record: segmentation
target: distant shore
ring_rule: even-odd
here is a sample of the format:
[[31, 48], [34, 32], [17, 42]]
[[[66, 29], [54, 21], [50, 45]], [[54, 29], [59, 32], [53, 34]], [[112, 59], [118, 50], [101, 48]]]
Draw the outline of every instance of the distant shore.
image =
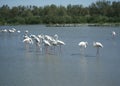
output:
[[103, 24], [99, 23], [82, 23], [80, 24], [10, 24], [0, 25], [1, 26], [6, 26], [19, 25], [45, 25], [47, 27], [75, 27], [88, 26], [120, 26], [120, 23], [101, 23]]
[[96, 23], [84, 23], [86, 24], [82, 23], [84, 24], [46, 24], [47, 27], [74, 27], [87, 26], [120, 26], [120, 23], [106, 23], [102, 24]]

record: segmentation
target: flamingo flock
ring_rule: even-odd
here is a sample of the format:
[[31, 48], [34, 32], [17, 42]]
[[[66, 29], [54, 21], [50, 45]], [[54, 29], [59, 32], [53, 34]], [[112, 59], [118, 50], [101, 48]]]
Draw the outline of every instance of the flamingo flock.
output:
[[[88, 46], [88, 42], [81, 41], [81, 43], [80, 41], [78, 45], [80, 46], [81, 50], [81, 54], [84, 55], [84, 49]], [[97, 50], [96, 55], [99, 55], [99, 49], [102, 48], [103, 48], [103, 44], [99, 42], [93, 42], [93, 48], [94, 46]]]
[[[46, 52], [48, 52], [48, 48], [52, 48], [53, 47], [55, 51], [56, 46], [57, 48], [58, 46], [61, 51], [61, 46], [66, 44], [64, 43], [66, 42], [64, 42], [61, 40], [59, 40], [59, 36], [56, 34], [53, 36], [48, 35], [44, 34], [46, 35], [41, 34], [37, 35], [31, 34], [29, 36], [29, 32], [27, 29], [24, 33], [22, 42], [26, 44], [25, 45], [33, 44], [31, 45], [35, 44], [37, 48], [38, 47], [42, 52], [43, 45], [44, 47]], [[17, 30], [14, 28], [10, 29], [6, 30], [8, 29], [4, 29], [0, 30], [0, 32], [7, 33], [8, 32], [9, 33], [13, 33], [18, 32], [16, 33], [21, 33], [21, 31], [19, 30]], [[99, 42], [93, 42], [93, 48], [94, 46], [97, 50], [97, 54], [99, 54], [99, 49], [102, 48], [103, 48], [103, 44]], [[87, 48], [88, 44], [88, 42], [86, 41], [82, 41], [78, 43], [78, 46], [83, 49]], [[116, 32], [114, 31], [112, 31], [112, 37], [114, 38], [116, 36]]]
[[34, 35], [32, 34], [28, 35], [29, 31], [25, 31], [25, 33], [23, 37], [23, 42], [26, 44], [33, 44], [33, 42], [36, 46], [36, 47], [40, 48], [41, 52], [42, 50], [43, 45], [44, 47], [46, 52], [48, 52], [48, 48], [50, 48], [54, 47], [54, 51], [56, 46], [57, 48], [59, 45], [61, 51], [61, 46], [66, 44], [61, 40], [58, 39], [58, 35], [56, 33], [54, 36], [46, 35], [40, 34], [42, 35]]
[[7, 32], [12, 33], [16, 32], [20, 33], [20, 30], [17, 30], [14, 28], [10, 29], [6, 30], [8, 29], [4, 29], [0, 30], [0, 32], [5, 32], [3, 33]]
[[[93, 48], [94, 46], [97, 50], [96, 55], [99, 55], [99, 49], [102, 48], [103, 48], [103, 44], [100, 42], [93, 42]], [[82, 50], [84, 49], [88, 46], [88, 42], [84, 41], [82, 41], [78, 43], [78, 47], [79, 45], [81, 49], [82, 47]], [[115, 31], [112, 31], [112, 38], [115, 38], [117, 34], [116, 33]], [[82, 51], [82, 52], [83, 52], [84, 51]]]

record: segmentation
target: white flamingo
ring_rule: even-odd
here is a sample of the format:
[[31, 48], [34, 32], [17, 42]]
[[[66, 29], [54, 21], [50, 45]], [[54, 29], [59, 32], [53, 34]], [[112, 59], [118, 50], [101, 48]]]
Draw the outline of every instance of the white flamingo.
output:
[[24, 44], [25, 42], [25, 47], [28, 51], [30, 47], [29, 48], [29, 44], [33, 44], [33, 42], [32, 38], [26, 36], [23, 40]]
[[16, 31], [9, 29], [9, 31], [8, 29], [9, 33], [14, 33]]
[[43, 42], [45, 46], [51, 46], [51, 45], [48, 40], [43, 39]]
[[55, 41], [56, 40], [58, 40], [58, 35], [56, 33], [54, 36]]
[[78, 45], [81, 47], [86, 48], [88, 44], [88, 42], [81, 41]]
[[102, 43], [98, 42], [93, 42], [93, 46], [97, 48], [97, 54], [99, 54], [99, 48], [103, 48], [103, 47]]
[[114, 31], [112, 31], [112, 36], [115, 37], [116, 36], [116, 32]]
[[29, 31], [27, 29], [24, 33], [25, 36], [28, 36]]
[[24, 38], [23, 42], [29, 44], [33, 44], [33, 42], [32, 38], [26, 36], [26, 38]]
[[66, 44], [62, 41], [58, 39], [58, 35], [56, 33], [54, 36], [55, 41], [56, 41], [58, 46], [60, 46], [60, 50], [61, 50], [61, 46]]
[[53, 39], [51, 36], [47, 35], [45, 35], [44, 38], [45, 39], [49, 41], [52, 41]]
[[46, 39], [45, 38], [44, 34], [42, 37], [42, 41], [45, 47], [46, 54], [47, 52], [48, 54], [48, 47], [51, 46], [50, 42]]
[[54, 46], [54, 50], [56, 45], [57, 47], [57, 42], [54, 38], [54, 37], [47, 35], [45, 35], [45, 39], [52, 45], [50, 46]]
[[80, 51], [81, 55], [85, 56], [84, 55], [84, 51], [85, 53], [84, 49], [87, 47], [88, 43], [88, 42], [81, 41], [81, 43], [80, 41], [78, 45], [80, 46]]
[[2, 32], [7, 32], [8, 30], [7, 29], [3, 29], [3, 30], [0, 31]]
[[26, 30], [25, 33], [28, 33], [30, 31]]
[[16, 32], [20, 33], [22, 31], [19, 30]]
[[40, 42], [41, 45], [43, 42], [43, 37], [45, 36], [41, 35], [36, 36], [39, 38]]
[[57, 40], [57, 45], [62, 46], [60, 45], [65, 45], [65, 43], [63, 41], [59, 40]]
[[57, 45], [61, 45], [59, 46], [64, 45], [66, 44], [62, 41], [58, 39], [58, 35], [56, 34], [55, 33], [54, 38], [57, 43]]
[[41, 41], [40, 40], [37, 36], [33, 35], [30, 35], [30, 37], [34, 39], [36, 43], [37, 46], [40, 46], [41, 45]]
[[13, 27], [12, 30], [16, 31], [15, 27], [14, 29]]
[[14, 28], [10, 29], [8, 31], [9, 33], [13, 33], [17, 30]]

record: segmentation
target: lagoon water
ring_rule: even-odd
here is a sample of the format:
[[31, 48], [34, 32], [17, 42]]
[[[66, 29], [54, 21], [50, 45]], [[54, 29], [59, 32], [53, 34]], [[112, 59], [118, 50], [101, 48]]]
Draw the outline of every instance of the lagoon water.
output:
[[[19, 25], [17, 26], [0, 26], [0, 30], [3, 29], [10, 29], [14, 27], [15, 28], [21, 31], [21, 33], [4, 33], [0, 32], [0, 86], [120, 86], [120, 27], [111, 27], [107, 26], [103, 27], [104, 26], [96, 27], [83, 26], [79, 27], [46, 27], [43, 25]], [[54, 34], [58, 34], [60, 40], [64, 41], [67, 45], [62, 46], [62, 50], [60, 52], [57, 47], [55, 52], [51, 48], [48, 53], [41, 52], [38, 48], [35, 47], [35, 45], [30, 45], [30, 47], [26, 48], [24, 43], [22, 42], [23, 38], [22, 38], [24, 30], [28, 30], [31, 34], [45, 34], [53, 36]], [[104, 47], [104, 48], [100, 49], [99, 55], [96, 55], [96, 50], [97, 49], [92, 46], [93, 41], [98, 41], [102, 43]], [[81, 54], [80, 48], [77, 44], [81, 41], [86, 41], [88, 42], [88, 46]], [[116, 31], [117, 35], [115, 38], [112, 38], [111, 32], [114, 31], [112, 30]]]

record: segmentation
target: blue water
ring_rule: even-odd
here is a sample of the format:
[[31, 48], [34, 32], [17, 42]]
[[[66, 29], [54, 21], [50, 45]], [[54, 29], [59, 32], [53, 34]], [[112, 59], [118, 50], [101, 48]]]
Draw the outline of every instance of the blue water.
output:
[[[120, 27], [90, 27], [86, 26], [76, 27], [46, 27], [43, 25], [19, 25], [17, 26], [0, 26], [0, 30], [3, 29], [10, 29], [14, 27], [15, 28], [21, 31], [21, 33], [4, 33], [0, 32], [0, 86], [119, 86], [120, 84], [120, 31]], [[34, 44], [29, 46], [29, 48], [26, 48], [24, 43], [22, 42], [23, 38], [23, 35], [25, 30], [29, 30], [29, 33], [37, 35], [40, 34], [45, 34], [53, 36], [54, 34], [58, 34], [60, 40], [64, 41], [67, 45], [62, 46], [62, 50], [60, 52], [57, 47], [55, 51], [49, 48], [49, 53], [45, 53], [44, 48], [42, 52], [37, 48]], [[92, 44], [94, 41], [98, 41], [102, 43], [104, 47], [100, 49], [99, 56], [96, 52], [96, 48], [94, 48]], [[80, 46], [79, 48], [78, 44], [81, 41], [86, 41], [88, 42], [88, 46], [81, 54]], [[117, 35], [115, 38], [112, 38], [111, 32], [114, 31], [112, 30], [116, 31]]]

